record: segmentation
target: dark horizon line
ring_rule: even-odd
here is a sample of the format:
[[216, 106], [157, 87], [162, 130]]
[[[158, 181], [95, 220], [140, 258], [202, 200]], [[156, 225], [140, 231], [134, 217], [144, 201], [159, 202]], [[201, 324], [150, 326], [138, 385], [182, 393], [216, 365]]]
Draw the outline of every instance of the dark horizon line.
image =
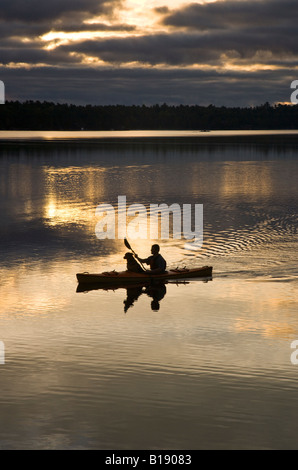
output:
[[236, 106], [216, 105], [211, 103], [207, 105], [197, 104], [182, 104], [184, 103], [176, 104], [169, 104], [165, 102], [161, 103], [147, 104], [144, 103], [140, 104], [123, 104], [119, 103], [113, 104], [93, 104], [89, 103], [83, 104], [76, 104], [73, 102], [64, 102], [44, 100], [35, 99], [17, 100], [5, 100], [5, 103], [2, 103], [2, 106], [18, 103], [22, 105], [31, 104], [48, 104], [58, 106], [68, 106], [80, 108], [92, 107], [93, 108], [100, 107], [105, 108], [105, 107], [144, 108], [164, 107], [175, 108], [179, 108], [183, 107], [187, 108], [200, 107], [200, 108], [233, 109], [248, 110], [266, 107], [269, 108], [283, 107], [288, 108], [292, 108], [297, 105], [293, 103], [272, 103], [272, 104], [267, 101], [258, 105]]
[[63, 104], [44, 101], [44, 102], [28, 100], [22, 103], [18, 101], [8, 101], [0, 107], [0, 130], [90, 130], [153, 130], [192, 130], [196, 129], [207, 130], [233, 130], [292, 129], [298, 129], [298, 107], [286, 104], [280, 104], [272, 106], [267, 102], [259, 106], [242, 108], [210, 105], [206, 106], [196, 105], [169, 105], [165, 104], [145, 105], [85, 105]]

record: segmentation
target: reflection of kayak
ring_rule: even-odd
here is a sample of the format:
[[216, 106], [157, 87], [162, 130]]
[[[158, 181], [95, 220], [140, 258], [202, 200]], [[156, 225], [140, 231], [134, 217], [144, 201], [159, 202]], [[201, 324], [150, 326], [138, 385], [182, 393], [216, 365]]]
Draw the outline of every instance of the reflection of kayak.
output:
[[[142, 281], [137, 282], [139, 283], [125, 283], [125, 281], [116, 284], [108, 283], [79, 283], [76, 290], [77, 293], [84, 292], [88, 292], [94, 290], [103, 290], [107, 291], [111, 290], [114, 291], [120, 289], [128, 290], [135, 289], [141, 289], [146, 288], [152, 286], [158, 286], [170, 284], [181, 285], [186, 285], [190, 282], [186, 280], [167, 280], [151, 281], [149, 277], [149, 279]], [[200, 279], [201, 281], [208, 282], [212, 277], [205, 277]]]
[[149, 273], [136, 273], [127, 271], [119, 272], [114, 271], [101, 273], [99, 274], [86, 272], [77, 274], [77, 279], [80, 284], [108, 284], [112, 285], [127, 284], [145, 283], [157, 280], [160, 281], [165, 281], [173, 279], [202, 278], [203, 277], [207, 278], [212, 276], [212, 267], [204, 266], [205, 267], [189, 269], [185, 268], [166, 271], [165, 273], [153, 275]]

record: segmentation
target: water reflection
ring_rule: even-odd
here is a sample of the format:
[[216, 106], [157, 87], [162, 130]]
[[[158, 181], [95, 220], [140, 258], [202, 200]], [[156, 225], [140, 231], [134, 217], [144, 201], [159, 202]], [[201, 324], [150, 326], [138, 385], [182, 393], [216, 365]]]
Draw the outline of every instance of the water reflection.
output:
[[[28, 447], [140, 448], [241, 447], [297, 447], [297, 369], [290, 362], [290, 344], [298, 335], [297, 306], [298, 270], [297, 145], [248, 144], [242, 145], [163, 142], [118, 142], [35, 145], [23, 144], [0, 147], [0, 185], [1, 341], [5, 342], [7, 364], [0, 369], [2, 389], [0, 411], [6, 424], [0, 434], [2, 446]], [[172, 203], [204, 204], [204, 246], [199, 252], [184, 249], [184, 240], [165, 240], [160, 247], [170, 267], [214, 265], [213, 282], [196, 281], [112, 288], [94, 286], [77, 292], [76, 272], [95, 272], [124, 269], [123, 255], [127, 251], [122, 240], [97, 240], [95, 208], [102, 203], [116, 204], [120, 194], [127, 195], [127, 204]], [[153, 240], [134, 240], [133, 248], [141, 256], [146, 256]]]
[[[119, 289], [126, 291], [126, 297], [123, 301], [124, 307], [124, 313], [127, 313], [128, 310], [133, 307], [138, 300], [142, 295], [148, 296], [151, 300], [151, 310], [156, 311], [160, 310], [160, 303], [165, 296], [167, 292], [166, 282], [151, 282], [149, 283], [144, 283], [131, 286], [121, 287], [110, 287], [104, 286], [101, 287], [95, 284], [93, 286], [87, 285], [79, 284], [77, 288], [77, 293], [84, 292], [89, 292], [93, 290], [115, 291]], [[174, 284], [188, 284], [187, 281], [180, 282], [178, 281]]]
[[[159, 311], [161, 307], [161, 301], [165, 298], [167, 291], [167, 285], [169, 284], [172, 286], [176, 285], [177, 287], [189, 285], [190, 281], [180, 281], [153, 281], [145, 283], [141, 283], [130, 286], [113, 286], [109, 287], [96, 284], [90, 285], [78, 284], [76, 292], [79, 293], [87, 293], [93, 291], [105, 291], [107, 292], [112, 291], [114, 292], [118, 290], [125, 291], [126, 298], [123, 301], [125, 314], [128, 310], [133, 307], [141, 296], [149, 297], [151, 300], [150, 305], [152, 311]], [[211, 277], [200, 280], [196, 280], [196, 282], [200, 282], [207, 283], [213, 279]]]
[[[257, 151], [247, 146], [240, 150], [234, 146], [209, 146], [190, 143], [183, 146], [166, 145], [153, 143], [149, 145], [138, 143], [85, 145], [81, 143], [74, 147], [54, 146], [37, 148], [26, 145], [15, 148], [2, 148], [0, 179], [1, 213], [2, 221], [6, 228], [2, 232], [4, 243], [8, 243], [12, 256], [29, 256], [40, 249], [52, 256], [52, 247], [58, 256], [77, 256], [85, 251], [88, 243], [90, 256], [103, 251], [115, 262], [114, 253], [122, 254], [122, 244], [110, 241], [105, 244], [108, 250], [96, 239], [95, 230], [97, 219], [94, 211], [99, 204], [107, 203], [117, 207], [118, 195], [127, 195], [127, 205], [139, 203], [148, 208], [150, 204], [204, 204], [204, 246], [194, 256], [225, 256], [238, 251], [252, 249], [256, 246], [290, 234], [297, 228], [296, 193], [297, 160], [291, 147], [287, 152], [287, 163], [279, 157], [280, 148], [262, 146]], [[182, 250], [182, 244], [171, 239], [165, 247], [171, 260], [185, 262], [186, 253]], [[154, 240], [148, 240], [147, 244], [137, 242], [137, 250], [147, 249]], [[6, 250], [1, 256], [9, 256]], [[66, 241], [71, 250], [65, 246]]]

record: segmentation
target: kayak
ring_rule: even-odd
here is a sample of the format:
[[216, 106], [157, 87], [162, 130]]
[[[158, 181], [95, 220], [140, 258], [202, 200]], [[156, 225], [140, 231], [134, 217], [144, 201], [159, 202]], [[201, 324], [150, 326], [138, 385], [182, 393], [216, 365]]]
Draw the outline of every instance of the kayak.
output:
[[118, 272], [114, 271], [99, 273], [100, 274], [85, 272], [76, 274], [77, 280], [80, 284], [109, 284], [118, 285], [142, 283], [146, 283], [154, 281], [163, 281], [193, 278], [210, 278], [212, 275], [212, 267], [208, 266], [203, 266], [205, 267], [188, 269], [186, 268], [173, 269], [161, 274], [140, 273], [136, 273], [129, 271]]

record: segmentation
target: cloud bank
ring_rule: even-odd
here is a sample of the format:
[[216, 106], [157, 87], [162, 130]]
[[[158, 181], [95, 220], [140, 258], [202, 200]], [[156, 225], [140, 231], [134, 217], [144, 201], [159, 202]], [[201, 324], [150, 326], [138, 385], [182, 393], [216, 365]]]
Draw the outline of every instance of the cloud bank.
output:
[[147, 12], [144, 4], [144, 14], [153, 19], [148, 28], [135, 20], [134, 12], [129, 10], [125, 0], [55, 0], [47, 3], [34, 0], [2, 0], [0, 19], [0, 79], [5, 81], [8, 99], [32, 99], [73, 102], [83, 104], [151, 104], [165, 102], [172, 104], [252, 105], [268, 102], [289, 102], [291, 81], [298, 78], [298, 50], [297, 34], [298, 0], [221, 0], [204, 4], [189, 2], [172, 9], [169, 1]]

